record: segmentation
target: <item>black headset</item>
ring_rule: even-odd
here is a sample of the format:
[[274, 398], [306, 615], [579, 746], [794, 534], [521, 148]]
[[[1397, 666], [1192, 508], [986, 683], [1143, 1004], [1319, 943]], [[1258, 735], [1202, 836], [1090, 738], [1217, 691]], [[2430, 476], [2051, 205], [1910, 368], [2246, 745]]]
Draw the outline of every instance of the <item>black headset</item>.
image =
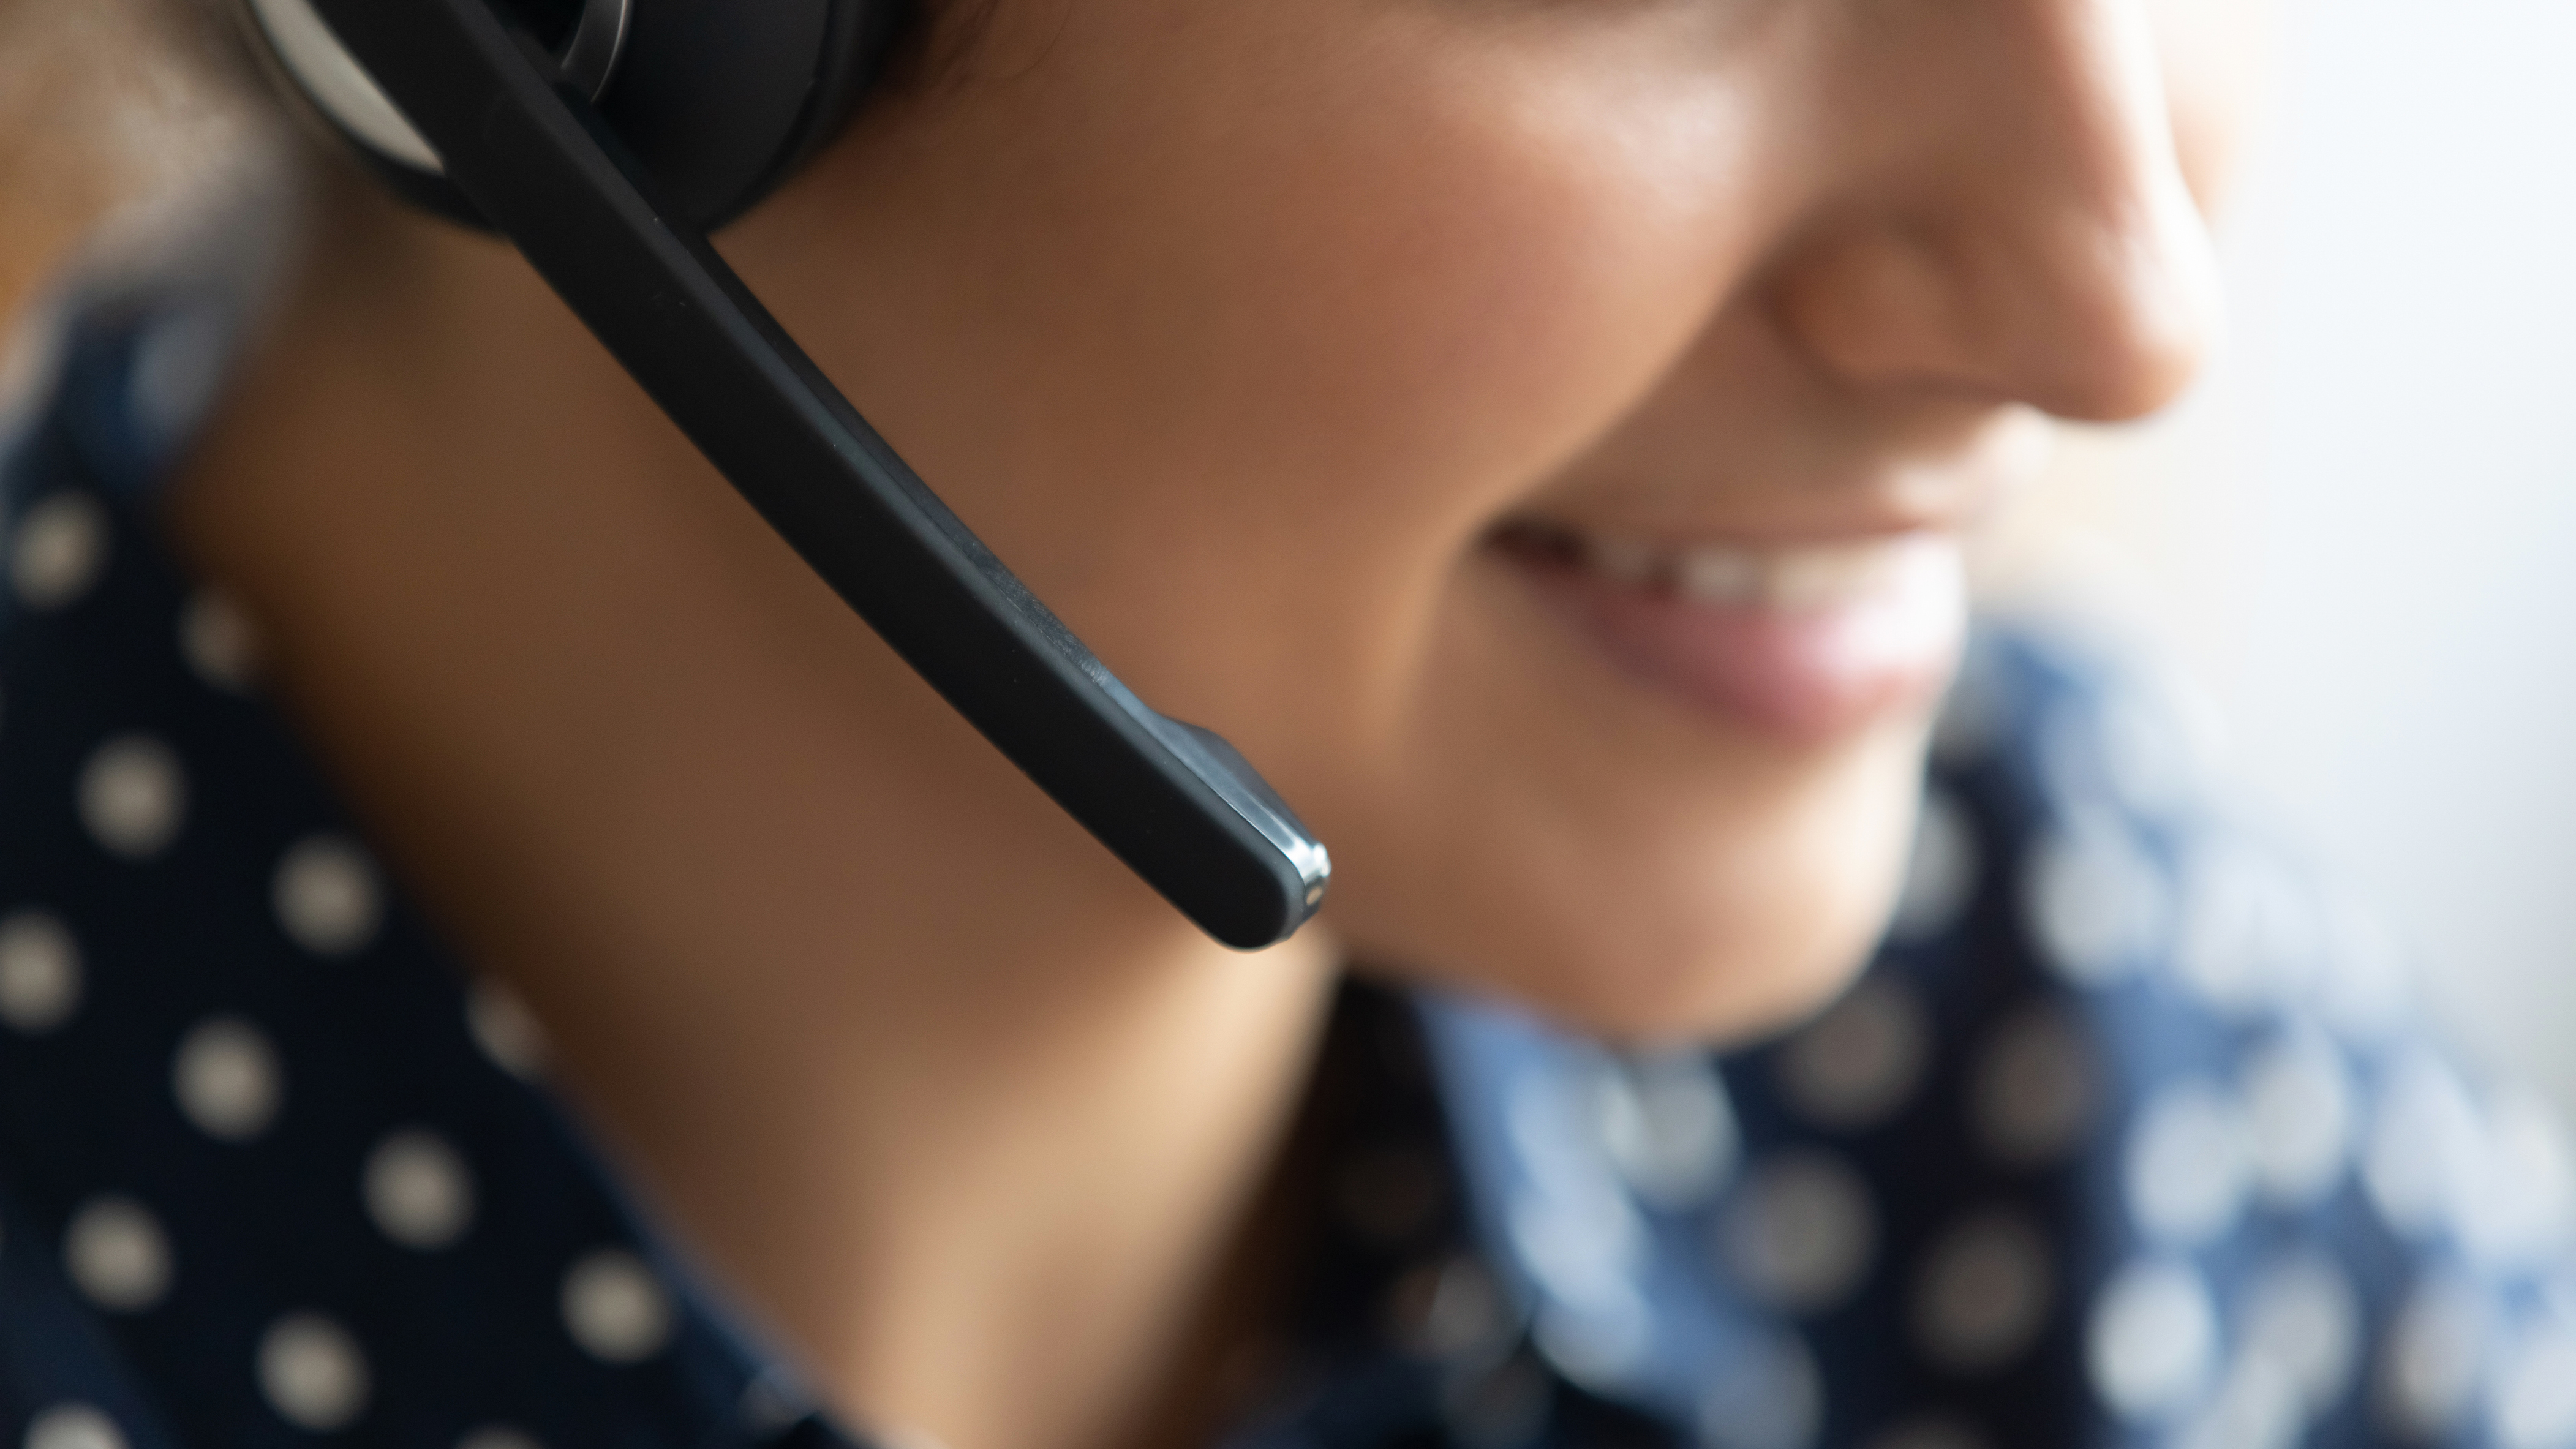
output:
[[973, 725], [1113, 852], [1214, 938], [1247, 950], [1286, 938], [1315, 912], [1331, 875], [1328, 853], [1259, 775], [1217, 734], [1155, 713], [1130, 691], [952, 514], [808, 359], [708, 245], [704, 233], [764, 196], [833, 135], [882, 66], [899, 30], [897, 0], [235, 0], [253, 38], [290, 93], [408, 199], [507, 236], [665, 412], [826, 582]]

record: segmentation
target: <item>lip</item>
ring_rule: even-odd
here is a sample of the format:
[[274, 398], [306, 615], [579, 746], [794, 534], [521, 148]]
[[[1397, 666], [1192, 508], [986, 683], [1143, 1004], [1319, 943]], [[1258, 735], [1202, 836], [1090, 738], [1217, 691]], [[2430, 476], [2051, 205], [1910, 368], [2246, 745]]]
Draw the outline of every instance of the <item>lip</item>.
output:
[[1592, 535], [1549, 523], [1515, 523], [1498, 532], [1490, 545], [1578, 635], [1619, 672], [1697, 713], [1798, 743], [1826, 743], [1927, 705], [1955, 665], [1966, 627], [1966, 594], [1960, 544], [1948, 533], [1923, 531], [1800, 542], [1694, 544]]

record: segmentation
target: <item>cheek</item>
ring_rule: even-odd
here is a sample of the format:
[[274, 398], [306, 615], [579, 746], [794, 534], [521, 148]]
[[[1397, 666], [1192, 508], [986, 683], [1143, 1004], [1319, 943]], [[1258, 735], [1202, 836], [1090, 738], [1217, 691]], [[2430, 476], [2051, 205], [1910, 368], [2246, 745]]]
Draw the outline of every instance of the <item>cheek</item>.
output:
[[1620, 144], [1620, 109], [1572, 86], [1480, 68], [1454, 76], [1422, 63], [1413, 89], [1382, 88], [1379, 108], [1336, 108], [1331, 132], [1307, 137], [1241, 206], [1196, 289], [1211, 316], [1232, 305], [1232, 325], [1206, 338], [1212, 353], [1263, 358], [1259, 392], [1270, 406], [1264, 449], [1338, 492], [1323, 495], [1358, 515], [1395, 508], [1457, 538], [1472, 533], [1614, 424], [1690, 344], [1731, 270], [1726, 236], [1703, 223], [1707, 205], [1649, 148]]
[[[727, 241], [746, 273], [787, 295], [811, 348], [956, 508], [1133, 682], [1222, 720], [1241, 640], [1280, 632], [1279, 599], [1305, 600], [1288, 657], [1374, 676], [1361, 690], [1392, 690], [1464, 548], [1552, 468], [1611, 426], [1687, 346], [1743, 246], [1711, 192], [1734, 128], [1723, 86], [1684, 98], [1617, 95], [1616, 73], [1476, 41], [1427, 23], [1221, 6], [1198, 12], [1100, 0], [1071, 6], [1045, 57], [1006, 84], [984, 79], [871, 118], [826, 168]], [[765, 251], [768, 237], [831, 236], [831, 256]]]
[[1094, 92], [1093, 84], [1131, 74], [1060, 54], [1063, 93], [1004, 109], [997, 139], [991, 193], [1011, 198], [986, 229], [1044, 242], [974, 259], [971, 307], [1004, 310], [1011, 333], [999, 362], [1060, 426], [1022, 430], [1081, 450], [973, 473], [1028, 480], [993, 511], [1020, 515], [1056, 480], [1080, 478], [1091, 503], [1176, 519], [1169, 536], [1209, 539], [1208, 522], [1283, 523], [1269, 504], [1284, 490], [1343, 548], [1359, 523], [1434, 564], [1560, 462], [1606, 431], [1688, 344], [1737, 263], [1721, 184], [1737, 129], [1723, 86], [1676, 96], [1617, 95], [1619, 73], [1400, 25], [1311, 58], [1279, 54], [1318, 26], [1209, 37], [1191, 29], [1159, 56], [1154, 34], [1100, 36], [1096, 44], [1143, 46], [1130, 65], [1167, 84]]
[[[993, 514], [1034, 534], [1067, 611], [1131, 661], [1141, 684], [1220, 720], [1347, 710], [1330, 728], [1366, 735], [1412, 708], [1441, 604], [1484, 531], [1621, 420], [1690, 347], [1751, 249], [1751, 206], [1729, 206], [1724, 156], [1740, 142], [1723, 87], [1681, 98], [1609, 97], [1518, 57], [1418, 51], [1395, 45], [1328, 95], [1243, 104], [1269, 72], [1173, 96], [1140, 130], [1168, 140], [1112, 168], [1067, 164], [1121, 201], [1092, 209], [1067, 198], [1063, 213], [1124, 219], [1060, 229], [1051, 265], [1084, 279], [1083, 296], [1061, 301], [1047, 356], [1097, 364], [1049, 377], [1050, 412], [1080, 419], [1094, 440], [1085, 459], [1027, 459], [1010, 477], [1080, 479], [1072, 489], [1025, 488]], [[1079, 558], [1056, 545], [1080, 529]]]
[[823, 289], [845, 311], [842, 325], [814, 329], [817, 352], [940, 490], [1131, 681], [1165, 706], [1238, 731], [1278, 716], [1347, 735], [1402, 709], [1450, 577], [1479, 535], [1558, 465], [1615, 424], [1687, 348], [1751, 247], [1756, 228], [1730, 158], [1751, 150], [1742, 88], [1600, 61], [1570, 49], [1582, 36], [1471, 37], [1379, 1], [1319, 20], [1290, 8], [1086, 0], [1031, 67], [871, 119], [806, 196], [834, 214], [804, 232], [839, 239]]

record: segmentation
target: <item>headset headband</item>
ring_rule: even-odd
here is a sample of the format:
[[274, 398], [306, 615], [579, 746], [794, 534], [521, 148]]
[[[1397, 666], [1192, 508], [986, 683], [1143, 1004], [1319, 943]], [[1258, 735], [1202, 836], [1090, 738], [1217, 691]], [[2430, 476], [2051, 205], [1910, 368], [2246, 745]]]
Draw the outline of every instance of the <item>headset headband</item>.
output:
[[[485, 0], [247, 0], [257, 32], [298, 91], [405, 193], [501, 231], [710, 460], [837, 593], [989, 740], [1136, 872], [1215, 938], [1246, 950], [1284, 939], [1314, 913], [1330, 877], [1327, 852], [1253, 769], [1218, 735], [1159, 715], [1137, 698], [955, 517], [813, 365], [705, 241], [703, 227], [749, 204], [827, 136], [876, 64], [890, 29], [876, 0], [769, 0], [753, 25], [737, 0], [514, 0], [506, 19]], [[690, 137], [671, 116], [636, 116], [647, 92], [697, 109], [715, 106], [763, 65], [791, 95], [766, 97], [722, 137]], [[713, 75], [675, 78], [688, 56], [668, 48], [695, 39]], [[803, 18], [773, 32], [774, 11]]]

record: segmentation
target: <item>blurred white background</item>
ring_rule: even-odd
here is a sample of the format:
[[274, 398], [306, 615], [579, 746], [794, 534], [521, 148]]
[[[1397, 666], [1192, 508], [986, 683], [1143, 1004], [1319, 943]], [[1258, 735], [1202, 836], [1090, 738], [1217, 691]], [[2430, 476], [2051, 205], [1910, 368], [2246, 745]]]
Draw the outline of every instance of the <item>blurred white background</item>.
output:
[[2230, 773], [2250, 785], [2271, 818], [2373, 896], [2419, 950], [2433, 1006], [2465, 1045], [2543, 1088], [2576, 1117], [2576, 69], [2576, 4], [2558, 0], [2317, 0], [2290, 16], [2279, 47], [2277, 104], [2225, 228], [2236, 333], [2222, 362], [2179, 414], [2146, 430], [2075, 448], [2085, 518], [2105, 542], [2097, 562], [2218, 707]]

